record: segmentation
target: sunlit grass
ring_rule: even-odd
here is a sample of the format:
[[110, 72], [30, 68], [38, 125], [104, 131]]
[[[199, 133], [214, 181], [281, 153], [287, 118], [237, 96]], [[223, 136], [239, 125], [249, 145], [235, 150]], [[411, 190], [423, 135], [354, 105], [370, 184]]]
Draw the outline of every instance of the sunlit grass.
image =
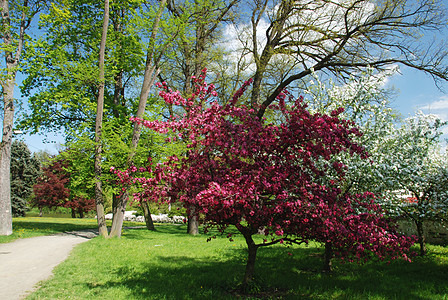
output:
[[[60, 217], [55, 218], [47, 217], [22, 217], [20, 218], [13, 218], [13, 234], [9, 236], [0, 236], [0, 243], [5, 243], [13, 241], [19, 238], [24, 238], [61, 233], [69, 231], [97, 228], [97, 220], [93, 218], [87, 219], [60, 218]], [[124, 222], [124, 226], [141, 226], [145, 223], [128, 222]], [[111, 225], [111, 221], [107, 221], [109, 227]]]
[[[125, 230], [122, 239], [110, 239], [96, 238], [75, 248], [69, 259], [56, 268], [54, 277], [43, 284], [41, 289], [31, 295], [29, 299], [233, 299], [241, 296], [233, 292], [242, 279], [245, 267], [246, 255], [245, 241], [236, 235], [231, 243], [223, 236], [206, 243], [207, 235], [193, 237], [185, 234], [186, 229], [185, 225], [159, 225], [156, 232], [150, 232], [145, 229]], [[403, 261], [385, 262], [370, 262], [363, 265], [335, 262], [333, 273], [329, 275], [321, 274], [323, 249], [315, 244], [309, 246], [287, 248], [281, 245], [260, 249], [256, 266], [257, 280], [260, 290], [259, 296], [270, 299], [448, 299], [448, 247], [429, 246], [430, 253], [426, 258], [416, 258], [412, 264]]]

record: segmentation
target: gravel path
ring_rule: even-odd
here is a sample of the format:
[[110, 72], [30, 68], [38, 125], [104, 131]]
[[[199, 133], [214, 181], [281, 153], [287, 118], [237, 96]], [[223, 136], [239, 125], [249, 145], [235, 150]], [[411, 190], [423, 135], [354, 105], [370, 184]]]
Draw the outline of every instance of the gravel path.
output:
[[87, 230], [85, 231], [79, 231], [69, 232], [62, 234], [21, 239], [15, 241], [10, 243], [0, 244], [0, 299], [5, 300], [9, 300], [22, 299], [32, 292], [37, 289], [36, 284], [43, 280], [48, 279], [52, 274], [53, 268], [66, 259], [75, 245], [84, 242], [97, 235], [97, 231], [93, 230]]

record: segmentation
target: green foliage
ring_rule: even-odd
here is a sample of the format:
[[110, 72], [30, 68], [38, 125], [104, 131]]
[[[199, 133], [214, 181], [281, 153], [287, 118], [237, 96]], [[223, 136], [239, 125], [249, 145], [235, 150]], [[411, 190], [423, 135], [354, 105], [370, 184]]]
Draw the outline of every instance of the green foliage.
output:
[[[113, 195], [120, 193], [120, 187], [115, 183], [116, 176], [109, 172], [110, 168], [114, 167], [118, 169], [125, 168], [128, 157], [131, 151], [130, 147], [133, 129], [133, 124], [129, 121], [123, 124], [119, 119], [104, 120], [103, 127], [102, 179], [103, 185], [103, 191], [105, 195], [105, 211], [112, 211], [112, 201]], [[89, 198], [94, 198], [94, 141], [93, 133], [87, 132], [74, 136], [72, 140], [66, 143], [64, 151], [60, 152], [58, 156], [53, 159], [62, 158], [68, 162], [67, 171], [71, 174], [69, 186], [71, 197], [77, 196]], [[147, 158], [151, 157], [154, 163], [160, 162], [173, 153], [182, 153], [184, 150], [184, 145], [180, 142], [165, 142], [166, 136], [154, 132], [143, 127], [142, 135], [133, 160], [136, 167], [145, 167], [148, 163]], [[158, 117], [163, 108], [159, 106], [157, 101], [150, 101], [148, 107], [150, 112], [145, 117], [148, 119], [153, 120]], [[135, 190], [131, 189], [130, 194]]]
[[[23, 115], [20, 120], [21, 127], [32, 132], [65, 130], [65, 134], [69, 136], [87, 131], [93, 131], [96, 107], [96, 97], [98, 86], [98, 46], [101, 34], [102, 14], [102, 4], [97, 1], [85, 0], [81, 1], [69, 0], [61, 0], [52, 3], [48, 14], [41, 14], [39, 24], [42, 33], [38, 39], [30, 44], [24, 57], [23, 73], [27, 75], [20, 89], [25, 96], [29, 96], [30, 112]], [[130, 94], [132, 79], [140, 74], [144, 63], [141, 39], [129, 25], [140, 0], [113, 3], [111, 13], [111, 21], [108, 36], [106, 58], [106, 69], [105, 118], [112, 117], [121, 118], [122, 122], [127, 119], [133, 107], [135, 100]]]
[[12, 144], [11, 151], [11, 196], [12, 212], [14, 217], [24, 216], [27, 209], [27, 200], [31, 195], [33, 190], [33, 186], [41, 172], [40, 169], [40, 163], [33, 154], [32, 156], [27, 146], [23, 141], [14, 140]]

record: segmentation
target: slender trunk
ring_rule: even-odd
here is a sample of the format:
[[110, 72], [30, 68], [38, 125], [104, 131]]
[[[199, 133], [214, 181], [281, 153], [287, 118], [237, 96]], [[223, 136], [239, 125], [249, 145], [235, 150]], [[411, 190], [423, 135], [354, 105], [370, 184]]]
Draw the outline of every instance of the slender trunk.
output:
[[195, 212], [195, 208], [194, 207], [190, 207], [189, 211], [187, 227], [187, 233], [191, 235], [198, 235], [199, 233], [199, 226], [198, 217]]
[[39, 217], [42, 217], [43, 215], [43, 210], [41, 206], [39, 209]]
[[97, 106], [95, 137], [95, 163], [94, 167], [95, 175], [95, 194], [97, 217], [99, 231], [99, 235], [107, 237], [107, 228], [105, 220], [103, 195], [101, 177], [102, 132], [102, 126], [104, 103], [104, 91], [105, 87], [104, 76], [104, 69], [105, 51], [109, 18], [109, 0], [105, 0], [103, 24], [99, 58], [99, 68], [100, 72], [99, 77], [99, 88]]
[[251, 285], [254, 279], [255, 269], [255, 264], [257, 252], [259, 246], [255, 244], [254, 239], [253, 241], [252, 234], [248, 231], [243, 231], [245, 230], [242, 231], [244, 238], [245, 238], [248, 249], [248, 259], [247, 261], [245, 273], [242, 284], [242, 290], [244, 291], [248, 289]]
[[151, 214], [148, 203], [146, 201], [142, 201], [141, 204], [141, 205], [143, 209], [145, 221], [147, 229], [151, 231], [155, 231], [156, 230], [152, 219]]
[[123, 73], [123, 71], [119, 71], [115, 76], [114, 81], [114, 88], [113, 107], [112, 109], [114, 117], [118, 119], [120, 115], [121, 106], [124, 106], [123, 103], [122, 99], [124, 98], [123, 93], [124, 95], [124, 89], [122, 81]]
[[[152, 29], [150, 44], [147, 51], [145, 70], [136, 117], [142, 118], [144, 114], [148, 97], [151, 87], [158, 76], [159, 70], [153, 62], [153, 54], [155, 42], [155, 38], [158, 32], [160, 22], [163, 11], [165, 8], [167, 0], [162, 0], [160, 3], [159, 10]], [[128, 192], [124, 191], [120, 197], [116, 208], [114, 208], [114, 215], [111, 229], [110, 236], [120, 237], [124, 219], [124, 214], [128, 198]], [[127, 162], [127, 167], [130, 167], [133, 163], [133, 159], [140, 139], [142, 124], [134, 123], [134, 127], [131, 144], [131, 147]]]
[[79, 215], [80, 218], [84, 218], [84, 213], [82, 209], [78, 211]]
[[76, 218], [76, 212], [74, 208], [72, 208], [71, 211], [71, 216], [72, 218]]
[[426, 238], [424, 232], [423, 223], [422, 221], [417, 219], [415, 222], [417, 229], [418, 241], [420, 245], [420, 256], [424, 256], [426, 253], [427, 252], [426, 247]]
[[[123, 108], [126, 104], [124, 102], [124, 97], [123, 74], [123, 69], [121, 69], [123, 65], [123, 47], [121, 41], [117, 46], [119, 55], [118, 62], [114, 66], [119, 69], [114, 78], [114, 91], [112, 112], [115, 118], [119, 118]], [[124, 9], [120, 8], [119, 9], [112, 7], [111, 19], [113, 25], [114, 33], [120, 36], [123, 34], [123, 30], [122, 21], [124, 17], [125, 11]]]
[[328, 242], [326, 242], [325, 244], [324, 263], [322, 272], [329, 273], [332, 271], [332, 262], [333, 254], [332, 243]]

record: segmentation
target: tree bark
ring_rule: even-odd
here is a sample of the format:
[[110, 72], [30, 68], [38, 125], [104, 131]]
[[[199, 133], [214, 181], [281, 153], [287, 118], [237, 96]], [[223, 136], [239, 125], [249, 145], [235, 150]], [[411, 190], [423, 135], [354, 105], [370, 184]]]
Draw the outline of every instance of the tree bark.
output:
[[[1, 0], [0, 5], [2, 20], [1, 22], [3, 42], [5, 50], [6, 75], [4, 81], [2, 82], [4, 111], [3, 118], [3, 128], [0, 153], [0, 235], [8, 235], [12, 234], [12, 214], [11, 197], [10, 174], [11, 150], [13, 129], [14, 111], [14, 89], [18, 64], [22, 52], [25, 34], [25, 30], [29, 25], [30, 21], [29, 17], [25, 13], [28, 6], [28, 0], [23, 1], [23, 11], [21, 17], [19, 28], [18, 38], [15, 45], [11, 29], [11, 20], [8, 0]], [[15, 47], [14, 53], [10, 47]]]
[[325, 246], [324, 259], [324, 263], [322, 271], [325, 273], [330, 273], [332, 270], [332, 262], [333, 254], [332, 243], [326, 241]]
[[189, 210], [190, 212], [188, 216], [187, 229], [187, 233], [191, 235], [198, 235], [199, 233], [199, 224], [198, 217], [195, 212], [195, 208], [191, 206]]
[[254, 279], [255, 269], [255, 264], [257, 252], [259, 246], [255, 244], [255, 243], [250, 232], [247, 230], [239, 231], [243, 233], [244, 238], [245, 238], [248, 249], [248, 259], [247, 261], [245, 273], [241, 287], [243, 291], [246, 291], [251, 285]]
[[76, 212], [74, 208], [72, 208], [71, 211], [71, 216], [72, 218], [76, 218]]
[[[158, 32], [159, 27], [162, 14], [168, 0], [162, 0], [160, 3], [159, 10], [153, 25], [151, 36], [150, 44], [147, 50], [147, 54], [143, 82], [140, 95], [138, 108], [136, 117], [142, 118], [144, 114], [151, 86], [153, 85], [158, 75], [159, 71], [156, 67], [156, 63], [153, 63], [153, 54], [155, 42], [155, 38]], [[126, 189], [120, 196], [117, 206], [113, 208], [113, 221], [111, 229], [110, 236], [121, 237], [121, 233], [123, 224], [124, 216], [128, 199], [128, 192]], [[133, 135], [132, 136], [131, 147], [126, 166], [129, 167], [133, 164], [133, 159], [140, 139], [142, 124], [134, 123]]]
[[97, 104], [96, 124], [95, 131], [95, 163], [94, 167], [95, 177], [95, 194], [97, 218], [99, 231], [99, 235], [104, 237], [108, 236], [107, 228], [105, 220], [104, 207], [103, 193], [102, 189], [101, 172], [102, 136], [102, 125], [104, 105], [104, 96], [105, 82], [104, 69], [105, 51], [109, 18], [109, 0], [105, 0], [103, 24], [99, 57], [99, 68], [100, 72], [99, 77], [99, 88]]
[[[114, 77], [114, 91], [112, 112], [115, 118], [119, 119], [120, 115], [121, 108], [125, 107], [126, 104], [124, 100], [124, 95], [125, 89], [123, 85], [123, 69], [121, 69], [123, 64], [122, 60], [122, 56], [119, 54], [118, 62], [114, 66], [120, 68], [118, 72]], [[114, 9], [112, 6], [112, 12], [111, 19], [113, 24], [114, 32], [119, 35], [123, 34], [122, 18], [124, 17], [125, 11], [123, 8]], [[120, 54], [122, 53], [122, 41], [118, 45]]]
[[418, 240], [420, 247], [420, 256], [425, 256], [427, 252], [426, 245], [426, 238], [424, 232], [423, 221], [417, 219], [415, 222], [417, 229]]
[[155, 231], [156, 230], [152, 219], [151, 214], [148, 203], [146, 201], [142, 201], [141, 204], [141, 205], [143, 209], [145, 221], [147, 229], [151, 231]]
[[3, 89], [4, 108], [3, 131], [1, 146], [0, 169], [0, 235], [12, 235], [12, 213], [11, 200], [10, 177], [10, 164], [11, 154], [12, 136], [13, 124], [14, 108], [13, 99], [14, 79], [7, 79]]

